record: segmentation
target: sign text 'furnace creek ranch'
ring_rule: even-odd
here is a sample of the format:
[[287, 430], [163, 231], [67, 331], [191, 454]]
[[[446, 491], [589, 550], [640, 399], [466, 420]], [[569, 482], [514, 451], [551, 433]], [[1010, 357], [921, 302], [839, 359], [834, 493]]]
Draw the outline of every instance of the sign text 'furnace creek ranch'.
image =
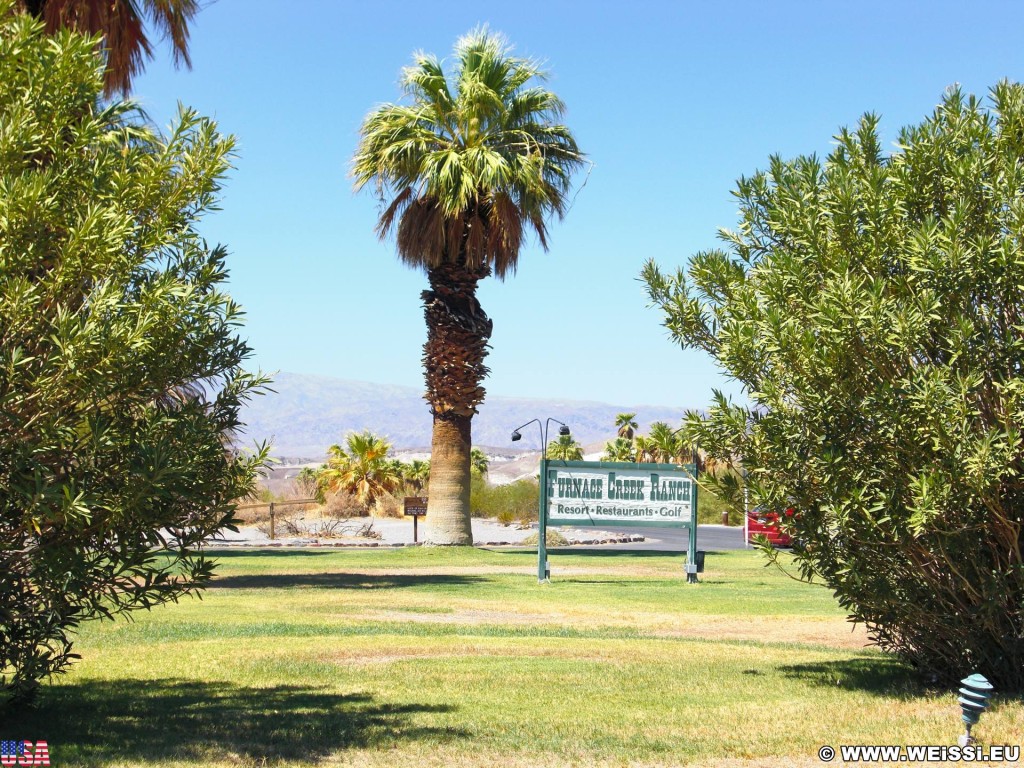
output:
[[590, 522], [653, 523], [665, 525], [686, 525], [691, 522], [693, 511], [693, 480], [685, 471], [668, 469], [654, 471], [642, 469], [587, 469], [557, 466], [549, 463], [547, 474], [548, 512], [552, 523], [563, 524], [586, 521]]

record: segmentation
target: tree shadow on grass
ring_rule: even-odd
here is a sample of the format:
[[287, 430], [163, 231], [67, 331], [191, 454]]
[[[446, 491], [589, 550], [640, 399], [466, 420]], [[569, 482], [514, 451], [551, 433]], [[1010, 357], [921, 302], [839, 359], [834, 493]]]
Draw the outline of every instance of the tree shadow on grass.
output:
[[469, 737], [461, 729], [412, 725], [408, 720], [417, 713], [452, 712], [456, 708], [446, 705], [376, 703], [371, 695], [361, 694], [341, 695], [306, 686], [245, 687], [229, 683], [161, 679], [153, 680], [86, 681], [46, 688], [38, 707], [7, 714], [2, 725], [3, 737], [48, 740], [54, 765], [104, 766], [111, 763], [134, 764], [180, 760], [201, 763], [224, 760], [260, 764], [282, 760], [319, 762], [340, 749], [384, 746], [422, 739], [439, 744]]
[[280, 574], [261, 574], [214, 577], [209, 584], [209, 589], [314, 587], [341, 589], [393, 589], [446, 586], [467, 586], [488, 581], [484, 576], [433, 574], [399, 574], [377, 575], [354, 573], [318, 573], [306, 574], [284, 573]]
[[912, 667], [892, 657], [870, 655], [854, 657], [840, 661], [811, 663], [779, 666], [779, 670], [787, 677], [805, 681], [816, 686], [859, 691], [890, 698], [908, 699], [918, 697], [936, 691], [928, 687]]
[[[863, 656], [837, 662], [825, 662], [778, 667], [787, 677], [805, 680], [815, 685], [866, 692], [871, 694], [904, 700], [939, 694], [952, 694], [957, 688], [956, 682], [941, 683], [931, 679], [926, 679], [914, 668], [894, 657], [880, 656]], [[992, 702], [995, 708], [1002, 703], [1024, 703], [1024, 695], [1010, 694], [995, 697]]]

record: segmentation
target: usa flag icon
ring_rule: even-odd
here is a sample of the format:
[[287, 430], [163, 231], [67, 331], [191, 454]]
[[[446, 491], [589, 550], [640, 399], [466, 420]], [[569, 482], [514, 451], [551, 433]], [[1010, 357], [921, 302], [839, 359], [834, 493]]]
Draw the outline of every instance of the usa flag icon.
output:
[[0, 766], [51, 766], [47, 741], [34, 742], [23, 740], [0, 740]]
[[24, 748], [25, 744], [23, 740], [4, 740], [0, 742], [0, 757], [4, 758], [17, 757], [24, 755]]

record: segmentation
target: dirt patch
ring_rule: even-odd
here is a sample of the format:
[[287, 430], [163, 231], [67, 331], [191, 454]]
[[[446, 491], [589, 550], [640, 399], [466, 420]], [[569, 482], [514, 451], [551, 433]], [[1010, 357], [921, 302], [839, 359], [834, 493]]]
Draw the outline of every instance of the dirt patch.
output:
[[[390, 648], [379, 653], [367, 649], [353, 650], [340, 650], [321, 653], [316, 656], [317, 662], [353, 665], [377, 665], [427, 659], [462, 659], [473, 656], [485, 657], [530, 658], [552, 658], [579, 659], [580, 655], [577, 649], [558, 646], [528, 646], [520, 643], [510, 646], [478, 644], [471, 642], [449, 643], [441, 650], [436, 647], [431, 648], [413, 647], [398, 649]], [[603, 654], [592, 648], [586, 655], [587, 662], [600, 662], [619, 665], [627, 663], [618, 653]]]
[[869, 645], [866, 630], [861, 626], [855, 627], [841, 617], [832, 618], [777, 616], [746, 617], [713, 615], [684, 615], [660, 614], [597, 616], [556, 612], [532, 613], [479, 609], [457, 609], [444, 613], [425, 613], [396, 610], [374, 611], [351, 615], [354, 619], [468, 626], [481, 625], [596, 627], [607, 629], [637, 629], [641, 634], [656, 638], [677, 638], [816, 645], [840, 649], [861, 649]]
[[866, 630], [861, 626], [855, 627], [843, 618], [803, 618], [790, 616], [780, 617], [772, 616], [750, 617], [712, 616], [688, 616], [675, 619], [676, 628], [667, 628], [653, 619], [651, 634], [684, 637], [701, 637], [716, 640], [758, 641], [776, 643], [791, 643], [828, 646], [833, 648], [862, 649], [869, 644]]
[[519, 612], [473, 609], [440, 613], [427, 613], [390, 610], [375, 612], [370, 616], [361, 617], [376, 620], [437, 624], [482, 625], [505, 624], [524, 625], [553, 624], [554, 617], [547, 614], [524, 614]]

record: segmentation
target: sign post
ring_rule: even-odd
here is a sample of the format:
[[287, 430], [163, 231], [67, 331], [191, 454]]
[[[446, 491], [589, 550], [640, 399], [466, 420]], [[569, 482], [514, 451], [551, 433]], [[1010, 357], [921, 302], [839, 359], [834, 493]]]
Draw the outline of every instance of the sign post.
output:
[[749, 536], [749, 501], [747, 479], [747, 471], [745, 468], [742, 473], [744, 500], [744, 519], [743, 523], [744, 549], [750, 549]]
[[550, 571], [547, 560], [546, 541], [548, 510], [548, 494], [545, 487], [546, 483], [548, 460], [543, 456], [540, 461], [540, 468], [541, 488], [540, 493], [538, 531], [538, 582], [542, 583], [550, 579]]
[[538, 578], [542, 582], [550, 578], [546, 547], [546, 530], [549, 525], [582, 527], [629, 526], [688, 528], [687, 581], [695, 584], [699, 570], [696, 536], [697, 532], [697, 501], [696, 464], [683, 465], [648, 463], [594, 462], [548, 460], [542, 458], [539, 513]]
[[404, 497], [404, 515], [413, 517], [413, 523], [414, 543], [418, 543], [418, 519], [426, 515], [428, 499], [427, 497]]
[[694, 460], [690, 467], [692, 491], [692, 524], [689, 531], [686, 570], [688, 583], [698, 583], [697, 573], [703, 570], [703, 553], [701, 553], [699, 561], [696, 546], [697, 520], [697, 504], [698, 486], [697, 482], [698, 466], [695, 450]]

